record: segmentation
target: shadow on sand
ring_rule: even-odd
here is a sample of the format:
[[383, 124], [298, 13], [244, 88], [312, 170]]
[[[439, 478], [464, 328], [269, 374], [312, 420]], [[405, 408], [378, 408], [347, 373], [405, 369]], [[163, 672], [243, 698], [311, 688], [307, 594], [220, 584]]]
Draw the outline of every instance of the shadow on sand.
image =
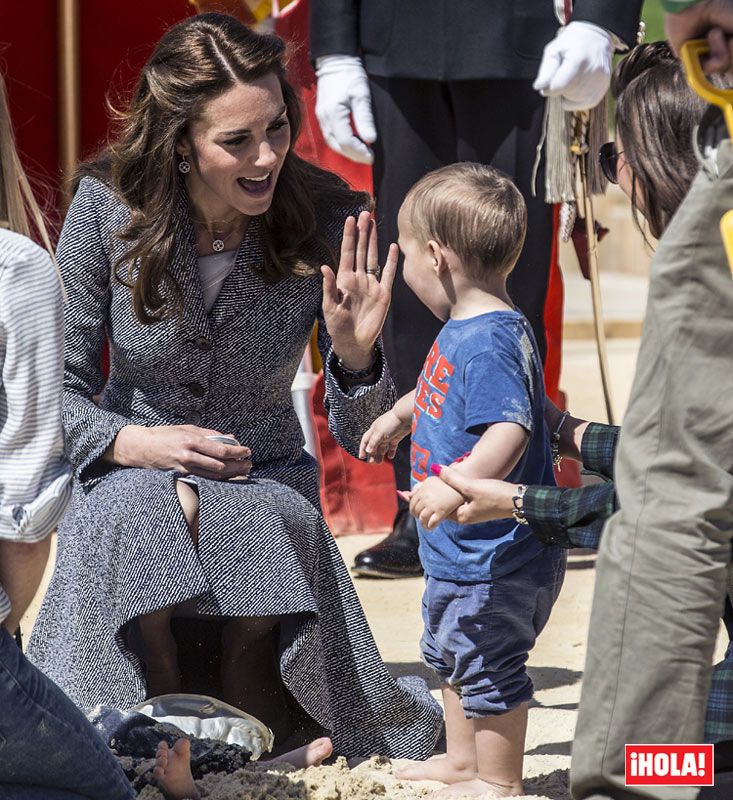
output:
[[559, 769], [550, 773], [530, 778], [524, 779], [524, 789], [526, 794], [531, 795], [536, 795], [549, 798], [551, 800], [571, 800], [571, 796], [569, 790], [569, 770], [565, 769]]

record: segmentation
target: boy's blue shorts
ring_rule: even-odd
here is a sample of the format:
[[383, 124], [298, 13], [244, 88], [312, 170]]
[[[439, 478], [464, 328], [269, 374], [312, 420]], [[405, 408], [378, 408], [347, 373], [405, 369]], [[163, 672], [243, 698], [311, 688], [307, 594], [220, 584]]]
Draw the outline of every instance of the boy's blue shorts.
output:
[[559, 547], [548, 547], [516, 571], [486, 583], [460, 583], [427, 577], [422, 604], [422, 614], [425, 627], [421, 642], [421, 652], [424, 662], [438, 673], [441, 679], [459, 693], [466, 717], [481, 717], [506, 712], [531, 699], [534, 688], [525, 668], [528, 654], [547, 621], [564, 579], [567, 551]]

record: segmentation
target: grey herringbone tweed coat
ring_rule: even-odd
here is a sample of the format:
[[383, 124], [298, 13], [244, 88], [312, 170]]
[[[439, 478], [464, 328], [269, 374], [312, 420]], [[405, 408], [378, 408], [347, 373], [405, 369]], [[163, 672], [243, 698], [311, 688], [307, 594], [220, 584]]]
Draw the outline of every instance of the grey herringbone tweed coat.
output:
[[[317, 465], [303, 450], [302, 432], [291, 401], [291, 384], [321, 307], [321, 276], [287, 278], [268, 285], [259, 273], [263, 260], [260, 220], [252, 218], [234, 265], [209, 315], [202, 300], [193, 234], [184, 189], [175, 201], [178, 239], [171, 270], [183, 290], [184, 317], [144, 326], [134, 316], [129, 289], [111, 278], [111, 266], [125, 246], [115, 235], [128, 221], [128, 209], [107, 185], [91, 177], [80, 183], [63, 228], [57, 254], [67, 290], [64, 414], [66, 445], [75, 473], [72, 504], [59, 529], [58, 563], [29, 646], [30, 657], [81, 706], [101, 704], [129, 707], [145, 698], [144, 671], [128, 640], [131, 619], [196, 597], [199, 613], [219, 616], [282, 615], [280, 661], [283, 681], [298, 703], [332, 735], [337, 751], [350, 755], [428, 756], [435, 744], [441, 712], [419, 681], [393, 681], [380, 658], [347, 571], [319, 510]], [[174, 488], [174, 472], [115, 467], [100, 459], [122, 426], [197, 424], [235, 435], [253, 454], [252, 480], [244, 482], [197, 481], [200, 500], [198, 550], [194, 549]], [[324, 325], [319, 326], [319, 345], [326, 367], [326, 398], [331, 428], [341, 445], [354, 453], [362, 432], [394, 401], [394, 387], [385, 365], [378, 383], [344, 395], [331, 371], [330, 340]], [[323, 208], [320, 223], [337, 248], [347, 209]], [[110, 372], [106, 385], [100, 368], [105, 339], [110, 343]]]

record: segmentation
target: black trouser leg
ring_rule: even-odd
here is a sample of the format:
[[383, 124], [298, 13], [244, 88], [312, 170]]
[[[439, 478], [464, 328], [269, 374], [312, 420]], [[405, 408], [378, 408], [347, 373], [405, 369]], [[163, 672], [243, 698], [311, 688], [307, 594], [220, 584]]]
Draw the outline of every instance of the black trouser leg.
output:
[[[409, 79], [373, 78], [371, 82], [374, 112], [379, 136], [375, 146], [374, 184], [380, 233], [380, 256], [383, 262], [389, 243], [397, 240], [397, 214], [408, 189], [427, 172], [462, 159], [492, 164], [514, 178], [529, 206], [529, 232], [521, 258], [509, 283], [510, 295], [531, 323], [544, 359], [545, 345], [543, 317], [552, 241], [552, 213], [542, 200], [544, 173], [538, 175], [540, 198], [532, 198], [530, 188], [535, 149], [541, 133], [543, 101], [527, 81], [464, 81], [449, 83]], [[413, 390], [426, 354], [442, 325], [402, 281], [401, 267], [394, 286], [391, 310], [383, 331], [386, 353], [400, 395]], [[397, 485], [400, 489], [410, 488], [409, 442], [404, 441], [394, 462]]]
[[[380, 236], [380, 259], [383, 264], [390, 243], [398, 241], [397, 215], [407, 191], [426, 173], [456, 160], [455, 126], [447, 85], [441, 82], [393, 78], [374, 78], [371, 82], [373, 106], [378, 135], [375, 145], [374, 187]], [[425, 358], [442, 324], [417, 298], [402, 278], [402, 260], [394, 283], [391, 306], [383, 334], [386, 356], [400, 396], [414, 389]], [[401, 444], [394, 462], [395, 475], [398, 489], [410, 489], [409, 438]]]
[[552, 207], [544, 202], [544, 161], [538, 173], [536, 182], [537, 196], [532, 196], [532, 176], [538, 143], [541, 137], [545, 101], [531, 86], [530, 82], [519, 80], [498, 81], [460, 81], [451, 84], [451, 95], [456, 115], [458, 160], [488, 163], [505, 173], [514, 181], [524, 197], [528, 212], [528, 232], [521, 255], [508, 280], [508, 291], [513, 301], [526, 316], [532, 327], [543, 363], [546, 356], [544, 312], [549, 276], [553, 231]]

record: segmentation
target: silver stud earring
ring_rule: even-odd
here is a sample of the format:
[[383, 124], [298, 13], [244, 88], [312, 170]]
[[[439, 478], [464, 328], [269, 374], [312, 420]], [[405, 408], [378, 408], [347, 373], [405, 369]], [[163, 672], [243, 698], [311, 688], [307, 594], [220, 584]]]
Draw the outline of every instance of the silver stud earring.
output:
[[179, 162], [178, 167], [179, 171], [183, 174], [189, 173], [191, 169], [191, 165], [187, 160], [185, 155], [182, 155], [181, 161]]

